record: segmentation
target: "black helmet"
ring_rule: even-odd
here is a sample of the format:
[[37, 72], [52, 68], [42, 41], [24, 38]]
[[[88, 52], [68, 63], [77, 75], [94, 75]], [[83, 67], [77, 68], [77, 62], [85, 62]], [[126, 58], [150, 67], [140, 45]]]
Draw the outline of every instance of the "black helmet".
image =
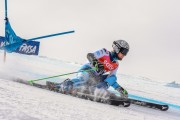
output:
[[129, 50], [129, 45], [126, 41], [122, 40], [116, 40], [118, 41], [114, 41], [112, 45], [113, 49], [115, 52], [115, 53], [119, 54], [117, 53], [123, 53], [121, 54], [127, 55], [127, 54]]

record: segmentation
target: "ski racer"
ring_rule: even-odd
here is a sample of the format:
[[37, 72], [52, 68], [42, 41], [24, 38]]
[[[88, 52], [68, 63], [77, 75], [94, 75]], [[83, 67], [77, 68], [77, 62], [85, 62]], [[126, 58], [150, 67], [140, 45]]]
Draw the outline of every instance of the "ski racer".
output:
[[67, 93], [71, 93], [72, 89], [75, 88], [82, 86], [90, 86], [95, 89], [105, 89], [107, 90], [110, 86], [112, 87], [120, 93], [121, 97], [126, 98], [128, 97], [128, 92], [121, 86], [117, 83], [117, 80], [116, 73], [119, 67], [119, 65], [118, 60], [122, 60], [127, 54], [129, 50], [129, 45], [126, 41], [122, 40], [116, 40], [118, 41], [114, 41], [112, 45], [113, 51], [109, 51], [104, 48], [93, 53], [89, 53], [87, 54], [87, 58], [89, 62], [85, 64], [81, 67], [77, 76], [77, 77], [70, 80], [70, 79], [65, 80], [64, 82], [56, 86], [59, 89]]

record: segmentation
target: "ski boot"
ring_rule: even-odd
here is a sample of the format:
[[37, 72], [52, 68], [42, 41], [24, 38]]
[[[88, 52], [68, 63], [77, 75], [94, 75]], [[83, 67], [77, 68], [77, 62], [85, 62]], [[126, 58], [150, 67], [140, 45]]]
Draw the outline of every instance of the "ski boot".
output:
[[63, 93], [64, 94], [71, 94], [73, 89], [73, 82], [69, 79], [67, 79], [61, 83], [60, 84], [56, 86], [59, 90], [59, 92]]

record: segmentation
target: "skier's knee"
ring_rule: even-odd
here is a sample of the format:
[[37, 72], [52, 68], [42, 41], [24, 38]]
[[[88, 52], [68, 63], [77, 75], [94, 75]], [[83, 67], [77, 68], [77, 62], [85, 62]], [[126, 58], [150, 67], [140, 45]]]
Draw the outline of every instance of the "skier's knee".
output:
[[88, 81], [89, 79], [89, 73], [87, 72], [81, 72], [77, 74], [77, 79], [78, 77], [79, 81]]

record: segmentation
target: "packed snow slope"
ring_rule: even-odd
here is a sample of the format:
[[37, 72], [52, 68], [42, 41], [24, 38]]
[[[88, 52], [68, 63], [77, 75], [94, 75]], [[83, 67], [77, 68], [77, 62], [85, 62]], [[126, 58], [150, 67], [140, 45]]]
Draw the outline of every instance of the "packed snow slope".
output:
[[[132, 105], [130, 107], [126, 108], [119, 106], [112, 106], [94, 102], [73, 97], [38, 88], [31, 86], [14, 82], [14, 80], [19, 79], [27, 80], [36, 79], [49, 76], [57, 75], [65, 73], [77, 71], [80, 65], [79, 64], [51, 59], [45, 57], [29, 56], [19, 55], [14, 53], [12, 54], [8, 54], [6, 63], [4, 64], [1, 60], [0, 67], [0, 119], [3, 120], [67, 120], [71, 119], [76, 120], [114, 120], [161, 120], [180, 120], [180, 110], [178, 107], [180, 104], [180, 99], [179, 88], [175, 87], [171, 87], [167, 86], [167, 83], [160, 82], [143, 77], [133, 76], [128, 75], [118, 74], [118, 82], [128, 90], [131, 96], [153, 99], [157, 101], [165, 102], [171, 105], [169, 110], [165, 112], [148, 108]], [[75, 77], [75, 74], [70, 76], [66, 76], [60, 78], [52, 79], [51, 80], [59, 82], [68, 77]], [[45, 83], [45, 81], [41, 81], [41, 85]], [[0, 55], [3, 56], [3, 52], [0, 52]]]

